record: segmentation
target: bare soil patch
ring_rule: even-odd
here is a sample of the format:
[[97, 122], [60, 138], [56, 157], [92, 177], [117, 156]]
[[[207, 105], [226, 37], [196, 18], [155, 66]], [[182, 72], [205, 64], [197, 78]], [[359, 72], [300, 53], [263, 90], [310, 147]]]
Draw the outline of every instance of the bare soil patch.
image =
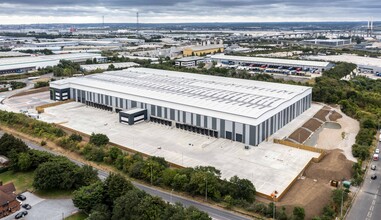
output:
[[335, 111], [333, 111], [329, 117], [330, 121], [336, 121], [344, 116], [341, 115], [341, 114]]
[[285, 195], [281, 201], [277, 203], [277, 207], [284, 206], [288, 215], [292, 215], [292, 211], [295, 206], [299, 206], [304, 207], [306, 215], [304, 219], [310, 219], [321, 214], [323, 209], [325, 205], [329, 203], [330, 199], [330, 194], [333, 189], [328, 183], [321, 181], [315, 181], [309, 178], [303, 179], [298, 179], [291, 188], [289, 192]]
[[309, 167], [305, 172], [306, 177], [325, 181], [336, 180], [350, 179], [352, 175], [352, 168], [353, 162], [349, 161], [342, 152], [341, 150], [332, 150], [323, 158], [321, 162], [317, 163], [312, 163]]
[[317, 118], [324, 122], [327, 121], [326, 118], [326, 117], [330, 112], [330, 110], [326, 109], [322, 108], [324, 109], [322, 109], [314, 115], [314, 118]]
[[306, 219], [310, 219], [321, 214], [324, 206], [330, 202], [331, 191], [336, 188], [330, 186], [329, 181], [332, 179], [339, 180], [351, 178], [352, 172], [352, 166], [353, 162], [347, 160], [340, 150], [334, 150], [327, 152], [326, 156], [318, 163], [313, 163], [305, 170], [305, 179], [298, 179], [293, 185], [287, 194], [277, 204], [277, 206], [282, 206], [286, 207], [286, 211], [290, 214], [295, 206], [299, 206], [304, 207], [306, 214]]
[[313, 132], [317, 130], [322, 124], [321, 122], [317, 120], [312, 118], [313, 119], [311, 119], [305, 123], [302, 127], [304, 127], [312, 131]]
[[308, 130], [301, 128], [299, 128], [291, 134], [288, 138], [293, 140], [299, 143], [303, 143], [311, 134], [311, 132], [307, 131]]

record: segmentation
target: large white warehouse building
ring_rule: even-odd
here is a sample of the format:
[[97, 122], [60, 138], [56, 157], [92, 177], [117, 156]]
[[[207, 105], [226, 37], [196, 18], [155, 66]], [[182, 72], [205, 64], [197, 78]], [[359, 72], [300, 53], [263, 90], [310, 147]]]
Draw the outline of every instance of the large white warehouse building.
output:
[[0, 59], [0, 74], [22, 73], [36, 70], [39, 68], [45, 68], [49, 66], [54, 66], [59, 64], [60, 60], [66, 60], [74, 62], [84, 62], [88, 59], [95, 59], [99, 62], [103, 62], [107, 60], [107, 58], [101, 56], [101, 54], [87, 53], [67, 53], [69, 54], [52, 55], [30, 56], [26, 57], [6, 58]]
[[239, 79], [187, 73], [143, 68], [131, 68], [127, 70], [116, 71], [76, 78], [72, 78], [51, 82], [51, 99], [56, 100], [74, 99], [87, 105], [111, 111], [119, 112], [120, 121], [132, 125], [137, 120], [149, 120], [197, 133], [242, 142], [248, 145], [257, 145], [309, 108], [312, 101], [312, 89], [307, 87]]

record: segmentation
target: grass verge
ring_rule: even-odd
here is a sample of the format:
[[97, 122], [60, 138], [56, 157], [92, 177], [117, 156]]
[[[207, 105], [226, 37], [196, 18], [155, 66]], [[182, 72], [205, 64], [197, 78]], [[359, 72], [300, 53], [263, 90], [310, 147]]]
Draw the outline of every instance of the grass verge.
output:
[[15, 185], [16, 191], [16, 193], [20, 193], [28, 190], [31, 191], [34, 189], [32, 185], [33, 183], [34, 176], [34, 172], [33, 171], [29, 172], [19, 172], [7, 171], [5, 172], [0, 174], [0, 179], [3, 183], [4, 184], [11, 182]]
[[85, 220], [88, 216], [82, 212], [78, 212], [70, 216], [65, 218], [65, 220]]

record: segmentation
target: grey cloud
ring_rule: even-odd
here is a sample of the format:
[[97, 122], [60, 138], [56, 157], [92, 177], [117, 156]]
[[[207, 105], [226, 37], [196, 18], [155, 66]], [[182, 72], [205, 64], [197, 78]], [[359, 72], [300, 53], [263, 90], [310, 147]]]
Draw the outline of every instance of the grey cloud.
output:
[[295, 17], [304, 17], [327, 20], [327, 18], [337, 19], [352, 20], [360, 19], [365, 20], [369, 17], [373, 17], [377, 19], [381, 19], [381, 0], [316, 0], [312, 1], [304, 0], [48, 0], [44, 1], [38, 0], [0, 0], [0, 15], [19, 14], [35, 15], [37, 10], [39, 15], [64, 16], [78, 15], [79, 16], [99, 16], [99, 13], [115, 16], [118, 14], [125, 16], [131, 16], [137, 11], [142, 12], [147, 18], [152, 17], [156, 17], [164, 15], [176, 17], [186, 17], [193, 16], [195, 21], [197, 21], [197, 16], [219, 16], [232, 17], [239, 16], [276, 17], [292, 18]]

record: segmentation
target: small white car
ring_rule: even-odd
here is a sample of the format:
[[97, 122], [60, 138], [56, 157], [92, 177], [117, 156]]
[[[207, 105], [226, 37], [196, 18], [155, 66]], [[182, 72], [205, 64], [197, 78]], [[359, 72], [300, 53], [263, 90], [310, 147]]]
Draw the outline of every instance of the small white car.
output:
[[371, 165], [371, 170], [376, 170], [376, 165]]
[[379, 154], [380, 152], [381, 151], [377, 148], [375, 151], [376, 154]]

